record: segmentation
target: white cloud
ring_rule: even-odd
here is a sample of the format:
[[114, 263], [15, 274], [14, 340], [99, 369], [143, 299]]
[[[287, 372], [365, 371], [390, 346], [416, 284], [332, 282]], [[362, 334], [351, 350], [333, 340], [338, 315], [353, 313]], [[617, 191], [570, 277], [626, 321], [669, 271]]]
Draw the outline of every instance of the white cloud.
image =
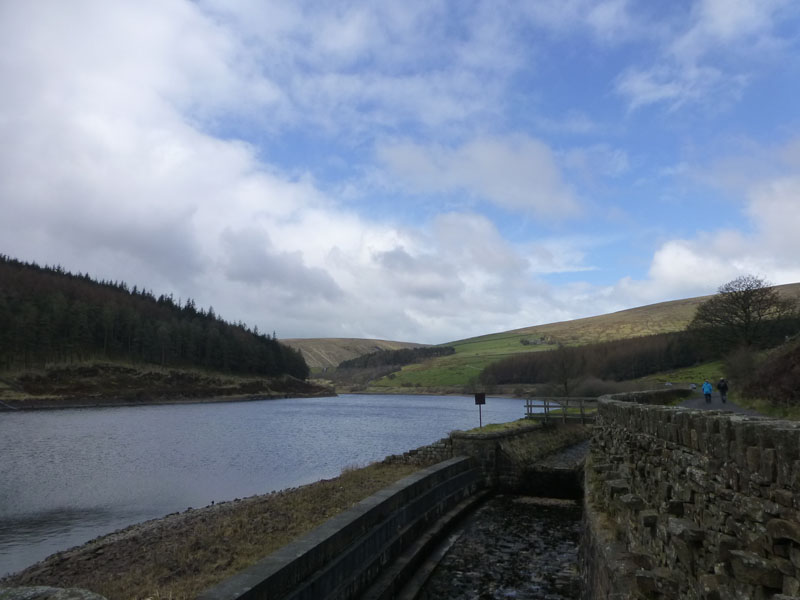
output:
[[411, 125], [431, 128], [447, 126], [457, 128], [468, 120], [496, 113], [509, 75], [521, 63], [507, 25], [514, 22], [487, 5], [479, 4], [466, 11], [453, 10], [442, 3], [417, 0], [399, 5], [388, 3], [332, 3], [226, 2], [208, 0], [201, 4], [230, 28], [244, 32], [248, 53], [258, 61], [260, 77], [280, 90], [280, 104], [272, 109], [264, 127], [322, 127], [330, 136], [344, 133], [356, 142], [375, 128], [394, 129]]
[[[792, 150], [796, 145], [794, 141], [771, 153], [789, 159], [783, 164], [784, 174], [763, 174], [761, 170], [748, 168], [747, 159], [723, 161], [722, 165], [737, 172], [728, 174], [723, 167], [718, 165], [712, 169], [720, 185], [727, 188], [732, 178], [743, 186], [742, 171], [756, 173], [741, 190], [745, 198], [745, 211], [752, 229], [748, 231], [723, 229], [698, 232], [694, 238], [669, 240], [661, 245], [654, 254], [646, 280], [637, 281], [627, 278], [618, 283], [612, 296], [626, 299], [629, 306], [654, 302], [667, 298], [679, 298], [712, 293], [722, 284], [744, 274], [755, 274], [775, 284], [794, 283], [800, 281], [800, 266], [796, 258], [800, 253], [800, 176], [800, 164], [794, 162]], [[760, 159], [752, 159], [758, 167]]]
[[399, 142], [378, 147], [378, 158], [408, 185], [423, 193], [448, 193], [459, 192], [479, 197], [511, 211], [531, 214], [545, 218], [560, 218], [574, 216], [581, 212], [573, 191], [565, 181], [552, 150], [539, 140], [522, 136], [504, 138], [478, 138], [455, 149], [438, 146], [425, 146], [412, 142]]
[[630, 167], [627, 152], [619, 148], [614, 148], [606, 144], [597, 144], [587, 147], [575, 148], [565, 152], [564, 159], [565, 166], [573, 170], [579, 171], [584, 176], [590, 179], [598, 176], [609, 177], [618, 177], [627, 172]]
[[[141, 286], [213, 306], [220, 315], [284, 335], [381, 337], [434, 342], [596, 313], [697, 291], [726, 279], [747, 268], [779, 282], [794, 276], [799, 224], [791, 211], [798, 195], [797, 169], [766, 173], [754, 187], [750, 171], [744, 170], [753, 233], [717, 232], [702, 238], [669, 241], [657, 249], [646, 281], [623, 280], [618, 286], [546, 285], [542, 277], [591, 269], [593, 243], [570, 236], [553, 237], [548, 227], [582, 215], [586, 200], [577, 196], [571, 176], [623, 178], [638, 157], [615, 141], [622, 137], [609, 116], [584, 103], [558, 104], [556, 120], [528, 119], [546, 133], [587, 135], [584, 146], [566, 149], [525, 132], [513, 134], [509, 115], [543, 92], [533, 84], [508, 92], [518, 74], [536, 81], [537, 69], [551, 48], [539, 39], [564, 37], [605, 47], [643, 38], [644, 27], [634, 2], [574, 0], [528, 4], [524, 20], [513, 3], [460, 4], [417, 0], [400, 3], [305, 3], [199, 0], [72, 2], [67, 10], [58, 1], [0, 3], [0, 191], [2, 252]], [[761, 43], [772, 38], [776, 10], [768, 10], [747, 29], [745, 5], [740, 17], [720, 15], [711, 4], [657, 49], [655, 65], [634, 65], [617, 80], [618, 90], [634, 107], [660, 103], [675, 107], [743, 88], [741, 73], [712, 62], [716, 49], [735, 44], [738, 33]], [[405, 219], [348, 200], [367, 196], [362, 188], [346, 199], [314, 164], [297, 159], [293, 171], [268, 163], [275, 156], [317, 152], [334, 155], [348, 185], [360, 185], [359, 174], [373, 168], [373, 149], [381, 165], [386, 203], [410, 188], [428, 203], [426, 215]], [[538, 236], [534, 241], [507, 241], [508, 221]], [[531, 36], [531, 23], [556, 35]], [[313, 144], [292, 146], [293, 136], [310, 138]], [[787, 163], [796, 155], [798, 146], [785, 149]], [[614, 134], [613, 143], [590, 137]]]
[[617, 92], [628, 98], [630, 108], [634, 109], [653, 104], [666, 103], [672, 111], [691, 103], [712, 104], [715, 110], [728, 106], [738, 100], [749, 79], [746, 75], [726, 73], [714, 67], [693, 65], [677, 65], [665, 63], [650, 69], [630, 68], [619, 75], [615, 83]]
[[672, 41], [669, 51], [683, 64], [696, 64], [706, 55], [723, 47], [736, 54], [753, 54], [753, 45], [772, 46], [778, 42], [772, 37], [775, 24], [780, 17], [782, 9], [791, 7], [791, 3], [784, 0], [702, 0], [694, 5], [689, 29]]
[[540, 0], [523, 5], [521, 10], [533, 24], [555, 33], [562, 34], [579, 29], [586, 29], [599, 40], [608, 43], [617, 43], [641, 36], [646, 27], [632, 12], [632, 3], [628, 0]]
[[620, 95], [627, 98], [631, 109], [662, 103], [674, 110], [690, 103], [706, 104], [716, 111], [736, 101], [744, 90], [757, 75], [758, 64], [768, 58], [777, 59], [792, 56], [791, 39], [782, 37], [777, 30], [782, 16], [798, 12], [796, 3], [784, 0], [701, 0], [693, 4], [688, 20], [681, 20], [666, 40], [657, 59], [648, 66], [630, 66], [620, 73], [615, 83], [615, 90]]

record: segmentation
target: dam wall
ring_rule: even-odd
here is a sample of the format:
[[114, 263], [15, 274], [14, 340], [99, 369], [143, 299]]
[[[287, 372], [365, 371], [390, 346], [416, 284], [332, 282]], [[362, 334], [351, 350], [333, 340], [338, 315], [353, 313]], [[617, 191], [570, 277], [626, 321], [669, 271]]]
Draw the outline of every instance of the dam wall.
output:
[[356, 598], [375, 600], [395, 597], [429, 553], [443, 538], [460, 517], [494, 490], [518, 485], [536, 460], [560, 448], [588, 438], [590, 430], [583, 426], [532, 424], [496, 432], [455, 432], [443, 440], [403, 454], [386, 457], [386, 462], [404, 462], [420, 465], [435, 463], [368, 498], [252, 566], [199, 595], [201, 600], [334, 600]]
[[[481, 485], [481, 477], [472, 460], [466, 457], [458, 457], [422, 470], [378, 492], [250, 567], [199, 595], [202, 600], [250, 600], [261, 599], [312, 600], [362, 597], [387, 598], [402, 581], [401, 573], [380, 585], [379, 576], [410, 547], [424, 539], [426, 530], [443, 516], [476, 493]], [[370, 590], [372, 585], [378, 585], [380, 589]]]
[[585, 598], [603, 599], [620, 598], [672, 598], [707, 600], [800, 598], [800, 423], [711, 411], [703, 411], [646, 404], [660, 399], [646, 394], [608, 396], [601, 398], [589, 456], [585, 468], [585, 500], [583, 554], [585, 574]]
[[554, 422], [547, 424], [532, 422], [512, 429], [463, 432], [454, 430], [449, 436], [431, 444], [397, 455], [388, 456], [384, 462], [420, 465], [428, 465], [457, 456], [471, 456], [481, 471], [484, 485], [501, 491], [524, 488], [535, 463], [544, 457], [562, 448], [573, 445], [589, 438], [592, 430], [583, 425], [569, 423], [565, 424]]

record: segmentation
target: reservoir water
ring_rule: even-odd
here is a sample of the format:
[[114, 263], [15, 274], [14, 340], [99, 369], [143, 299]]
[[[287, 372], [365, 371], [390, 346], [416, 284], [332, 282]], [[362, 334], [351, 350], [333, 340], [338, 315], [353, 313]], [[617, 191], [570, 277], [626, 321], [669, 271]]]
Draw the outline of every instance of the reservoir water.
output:
[[[0, 576], [22, 569], [52, 554], [126, 526], [173, 512], [305, 484], [338, 475], [344, 467], [359, 466], [436, 441], [455, 429], [468, 429], [478, 426], [478, 409], [472, 397], [343, 395], [336, 397], [242, 402], [78, 409], [0, 413]], [[491, 397], [482, 408], [483, 424], [511, 421], [524, 416], [524, 400]]]

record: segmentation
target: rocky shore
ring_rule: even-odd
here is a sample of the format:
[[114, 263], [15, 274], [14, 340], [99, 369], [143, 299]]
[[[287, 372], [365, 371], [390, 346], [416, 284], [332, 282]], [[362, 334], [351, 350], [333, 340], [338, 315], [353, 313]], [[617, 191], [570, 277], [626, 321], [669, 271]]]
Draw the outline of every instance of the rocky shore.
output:
[[155, 598], [187, 599], [241, 570], [368, 496], [417, 470], [417, 466], [377, 463], [363, 468], [346, 470], [338, 477], [295, 488], [185, 511], [135, 525], [54, 555], [20, 572], [0, 580], [0, 588], [20, 586], [46, 586], [87, 589], [111, 600]]

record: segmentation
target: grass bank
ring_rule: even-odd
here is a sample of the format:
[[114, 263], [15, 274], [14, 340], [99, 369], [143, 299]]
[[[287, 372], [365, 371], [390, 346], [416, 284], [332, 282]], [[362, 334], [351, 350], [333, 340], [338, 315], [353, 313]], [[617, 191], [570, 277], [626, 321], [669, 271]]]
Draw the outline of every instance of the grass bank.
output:
[[200, 592], [243, 569], [372, 494], [419, 469], [409, 465], [376, 463], [363, 468], [345, 469], [339, 477], [300, 487], [174, 514], [161, 519], [146, 522], [92, 541], [84, 545], [55, 555], [11, 577], [0, 581], [0, 585], [40, 585], [87, 588], [112, 600], [155, 598], [178, 600], [193, 598]]

